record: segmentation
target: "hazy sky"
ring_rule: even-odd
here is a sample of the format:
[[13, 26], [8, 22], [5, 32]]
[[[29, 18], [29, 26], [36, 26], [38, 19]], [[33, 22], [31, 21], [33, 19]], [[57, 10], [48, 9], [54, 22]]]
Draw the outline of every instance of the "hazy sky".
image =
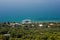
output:
[[[55, 18], [60, 19], [60, 0], [0, 0], [0, 21], [5, 19], [8, 20], [8, 19], [11, 20], [11, 19], [15, 19], [19, 17], [19, 18], [23, 19], [21, 18], [34, 18], [32, 19], [44, 18], [44, 17], [48, 18], [52, 17], [50, 18]], [[9, 19], [9, 16], [11, 18]]]

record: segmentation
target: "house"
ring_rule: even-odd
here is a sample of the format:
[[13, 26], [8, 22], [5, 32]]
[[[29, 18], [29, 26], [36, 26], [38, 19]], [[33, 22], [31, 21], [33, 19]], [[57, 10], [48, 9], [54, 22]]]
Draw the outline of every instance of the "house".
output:
[[40, 27], [44, 26], [42, 25], [44, 24], [39, 24]]

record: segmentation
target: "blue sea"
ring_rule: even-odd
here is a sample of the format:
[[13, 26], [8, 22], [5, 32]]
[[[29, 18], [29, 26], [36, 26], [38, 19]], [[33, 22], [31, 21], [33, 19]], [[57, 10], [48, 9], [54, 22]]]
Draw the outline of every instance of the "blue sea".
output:
[[0, 22], [20, 22], [25, 19], [31, 19], [33, 21], [56, 21], [60, 22], [60, 0], [0, 0]]

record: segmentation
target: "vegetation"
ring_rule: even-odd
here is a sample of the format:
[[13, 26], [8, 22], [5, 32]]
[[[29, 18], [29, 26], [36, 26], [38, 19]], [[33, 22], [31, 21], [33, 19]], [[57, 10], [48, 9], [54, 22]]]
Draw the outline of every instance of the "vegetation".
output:
[[[56, 24], [58, 23], [53, 23], [57, 25], [52, 26], [49, 28], [46, 26], [50, 23], [43, 23], [44, 26], [42, 27], [36, 26], [39, 24], [35, 24], [35, 26], [30, 26], [34, 23], [30, 24], [22, 24], [19, 26], [20, 25], [15, 25], [14, 29], [12, 26], [10, 26], [6, 25], [6, 23], [2, 24], [4, 23], [0, 24], [0, 40], [60, 40], [60, 23]], [[4, 36], [4, 34], [10, 34], [10, 36]], [[10, 23], [8, 24], [10, 25]]]

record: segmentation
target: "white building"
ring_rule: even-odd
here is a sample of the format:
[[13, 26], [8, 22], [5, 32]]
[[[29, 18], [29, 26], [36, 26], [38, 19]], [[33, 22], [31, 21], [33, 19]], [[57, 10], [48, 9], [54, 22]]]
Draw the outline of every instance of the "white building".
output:
[[19, 23], [10, 23], [10, 26], [15, 27], [15, 25], [22, 25]]
[[10, 34], [4, 34], [4, 36], [10, 36]]
[[40, 27], [44, 26], [42, 25], [44, 24], [39, 24]]
[[22, 24], [29, 24], [33, 22], [29, 19], [26, 19], [22, 21]]
[[48, 24], [51, 25], [55, 25], [52, 23]]

